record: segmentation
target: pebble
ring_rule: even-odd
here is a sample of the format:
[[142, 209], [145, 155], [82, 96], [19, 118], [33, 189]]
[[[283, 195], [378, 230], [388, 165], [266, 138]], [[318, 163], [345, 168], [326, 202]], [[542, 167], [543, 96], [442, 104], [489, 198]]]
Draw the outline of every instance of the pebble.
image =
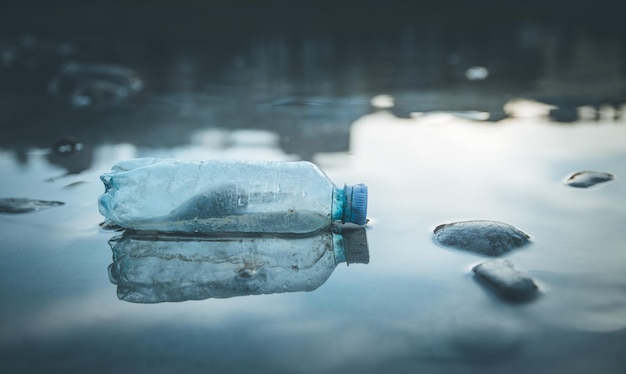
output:
[[123, 66], [104, 64], [95, 64], [72, 62], [68, 62], [61, 67], [59, 72], [49, 84], [49, 90], [52, 95], [72, 106], [77, 108], [92, 107], [107, 107], [120, 105], [140, 93], [144, 87], [144, 82], [133, 69]]
[[58, 206], [64, 205], [65, 203], [57, 201], [50, 201], [38, 200], [23, 198], [0, 198], [0, 213], [8, 213], [15, 214], [32, 212], [46, 209]]
[[479, 254], [493, 257], [500, 256], [512, 250], [523, 246], [529, 242], [529, 236], [525, 233], [510, 225], [500, 222], [484, 220], [474, 220], [470, 221], [463, 221], [439, 225], [434, 229], [434, 238], [439, 244], [465, 250]]
[[472, 270], [478, 277], [494, 287], [498, 294], [505, 299], [516, 301], [522, 301], [531, 299], [536, 295], [538, 287], [530, 277], [518, 270], [514, 266], [509, 260], [503, 259], [495, 259], [486, 261], [474, 267]]
[[582, 171], [571, 174], [564, 183], [571, 187], [582, 188], [588, 188], [594, 186], [598, 184], [607, 182], [611, 181], [615, 179], [614, 175], [606, 172], [588, 171]]

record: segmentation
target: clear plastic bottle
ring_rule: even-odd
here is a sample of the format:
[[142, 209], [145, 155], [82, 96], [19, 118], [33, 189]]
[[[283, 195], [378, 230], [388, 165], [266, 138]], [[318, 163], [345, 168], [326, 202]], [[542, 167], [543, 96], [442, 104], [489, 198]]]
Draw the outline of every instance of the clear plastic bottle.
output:
[[192, 236], [177, 234], [151, 234], [139, 232], [127, 232], [108, 241], [113, 253], [113, 262], [108, 268], [110, 281], [117, 286], [118, 298], [125, 301], [139, 303], [171, 302], [290, 292], [313, 291], [326, 282], [339, 263], [369, 263], [369, 254], [365, 229], [361, 227], [347, 230], [339, 230], [334, 227], [309, 234], [281, 234]]
[[105, 188], [105, 193], [99, 197], [99, 210], [108, 223], [135, 230], [150, 230], [162, 232], [233, 232], [308, 233], [327, 227], [336, 221], [349, 222], [361, 225], [366, 224], [367, 196], [367, 187], [361, 184], [339, 188], [316, 166], [309, 162], [240, 161], [234, 160], [187, 161], [167, 159], [144, 158], [125, 161], [114, 165], [111, 172], [101, 175]]

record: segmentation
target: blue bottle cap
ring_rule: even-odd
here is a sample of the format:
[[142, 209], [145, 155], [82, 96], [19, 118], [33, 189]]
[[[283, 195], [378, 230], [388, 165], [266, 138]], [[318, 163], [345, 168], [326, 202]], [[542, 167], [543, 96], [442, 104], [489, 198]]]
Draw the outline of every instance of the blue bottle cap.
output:
[[368, 189], [365, 184], [359, 184], [355, 185], [345, 185], [344, 189], [345, 195], [345, 202], [342, 222], [347, 222], [354, 223], [358, 225], [363, 225], [367, 223], [367, 211]]

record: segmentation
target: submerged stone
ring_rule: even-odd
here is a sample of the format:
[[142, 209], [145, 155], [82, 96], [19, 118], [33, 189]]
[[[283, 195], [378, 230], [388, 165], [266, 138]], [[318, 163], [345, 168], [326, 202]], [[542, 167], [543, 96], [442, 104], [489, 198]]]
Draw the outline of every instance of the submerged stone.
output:
[[520, 301], [529, 300], [535, 296], [538, 288], [532, 279], [528, 276], [515, 268], [511, 262], [505, 259], [494, 259], [482, 263], [476, 266], [471, 270], [481, 279], [485, 281], [495, 289], [501, 297], [509, 300]]
[[488, 256], [499, 256], [528, 243], [530, 237], [525, 233], [510, 225], [500, 222], [484, 220], [472, 220], [443, 224], [436, 227], [434, 231], [434, 237], [436, 241], [442, 245], [461, 249]]
[[118, 106], [140, 93], [143, 89], [144, 85], [143, 81], [135, 71], [127, 67], [107, 64], [91, 64], [70, 62], [63, 65], [57, 75], [49, 84], [49, 91], [54, 96], [76, 108]]
[[86, 181], [77, 181], [70, 183], [62, 187], [64, 189], [70, 189], [84, 184], [88, 182]]
[[23, 198], [0, 198], [0, 213], [11, 213], [15, 214], [20, 213], [25, 213], [42, 210], [58, 206], [64, 205], [64, 202], [54, 201], [50, 201], [38, 200]]
[[615, 179], [614, 175], [609, 173], [604, 172], [590, 171], [582, 171], [574, 173], [567, 178], [565, 182], [568, 186], [579, 188], [586, 188], [594, 186], [598, 184], [607, 182], [611, 181]]

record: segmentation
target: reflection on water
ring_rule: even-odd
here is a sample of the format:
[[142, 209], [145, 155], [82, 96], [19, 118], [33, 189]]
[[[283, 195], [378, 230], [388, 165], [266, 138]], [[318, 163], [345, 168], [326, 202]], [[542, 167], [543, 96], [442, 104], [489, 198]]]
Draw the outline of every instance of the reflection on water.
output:
[[365, 228], [342, 229], [334, 228], [307, 235], [219, 236], [201, 237], [162, 235], [128, 232], [109, 241], [113, 254], [113, 262], [109, 267], [110, 282], [117, 285], [117, 295], [121, 300], [144, 303], [168, 302], [214, 298], [226, 298], [239, 296], [315, 290], [325, 282], [339, 263], [369, 263], [369, 257]]
[[[197, 133], [209, 129], [260, 129], [275, 132], [282, 151], [301, 159], [312, 160], [317, 152], [348, 152], [350, 123], [373, 111], [369, 98], [382, 94], [392, 95], [395, 105], [384, 104], [397, 116], [407, 118], [413, 113], [453, 112], [461, 114], [479, 112], [483, 121], [498, 122], [510, 116], [503, 107], [513, 99], [521, 97], [550, 105], [548, 115], [555, 121], [572, 122], [582, 118], [621, 117], [622, 105], [626, 100], [626, 78], [624, 74], [624, 40], [617, 35], [607, 37], [571, 32], [530, 23], [518, 23], [492, 33], [481, 29], [443, 31], [408, 27], [389, 31], [384, 37], [367, 34], [369, 43], [347, 36], [334, 38], [324, 33], [295, 37], [261, 33], [256, 38], [224, 40], [187, 40], [179, 45], [168, 39], [141, 43], [129, 41], [85, 39], [74, 36], [59, 40], [31, 33], [14, 37], [0, 37], [0, 44], [6, 63], [0, 66], [0, 125], [5, 132], [0, 145], [13, 151], [26, 162], [28, 148], [49, 148], [60, 138], [71, 135], [84, 144], [82, 159], [92, 163], [93, 147], [101, 143], [129, 143], [142, 147], [183, 147], [194, 141]], [[75, 173], [88, 168], [90, 164], [73, 165], [69, 172]], [[75, 104], [69, 106], [59, 102], [58, 97]], [[158, 50], [159, 58], [155, 60], [153, 49]]]
[[[297, 246], [300, 241], [244, 238], [242, 242], [225, 242], [227, 248], [235, 247], [237, 255], [220, 262], [216, 240], [145, 240], [126, 234], [112, 245], [116, 258], [111, 273], [121, 289], [121, 298], [141, 295], [141, 302], [213, 297], [192, 303], [166, 303], [145, 306], [117, 301], [104, 268], [110, 264], [109, 231], [100, 231], [96, 198], [102, 191], [97, 177], [117, 161], [142, 156], [213, 158], [220, 156], [289, 159], [274, 143], [254, 142], [249, 133], [215, 132], [220, 138], [239, 139], [214, 145], [150, 149], [126, 144], [96, 147], [93, 167], [77, 175], [49, 181], [60, 169], [46, 162], [46, 154], [35, 154], [26, 168], [4, 151], [0, 163], [5, 177], [0, 183], [3, 196], [37, 196], [67, 204], [33, 214], [0, 216], [0, 232], [5, 244], [0, 265], [4, 298], [12, 301], [0, 307], [2, 367], [36, 369], [57, 363], [70, 372], [78, 359], [63, 352], [76, 350], [89, 366], [106, 364], [97, 353], [120, 346], [109, 354], [128, 370], [138, 369], [133, 363], [167, 354], [173, 344], [190, 349], [177, 358], [167, 359], [167, 365], [179, 365], [195, 373], [205, 369], [208, 360], [231, 370], [251, 370], [259, 362], [279, 371], [304, 366], [318, 372], [355, 371], [372, 373], [387, 369], [450, 372], [522, 372], [583, 365], [590, 360], [601, 360], [603, 373], [622, 372], [626, 304], [623, 299], [625, 258], [623, 253], [625, 208], [621, 201], [626, 191], [621, 176], [626, 174], [626, 128], [621, 121], [579, 122], [572, 126], [559, 126], [540, 116], [515, 116], [497, 125], [439, 113], [403, 119], [381, 110], [358, 119], [351, 128], [351, 153], [318, 153], [314, 159], [333, 180], [366, 180], [371, 192], [367, 241], [372, 260], [366, 267], [334, 268], [336, 253], [329, 253], [325, 236], [314, 237], [312, 246]], [[504, 221], [522, 229], [533, 239], [528, 246], [504, 257], [534, 280], [542, 296], [526, 304], [504, 304], [484, 283], [475, 281], [471, 270], [482, 260], [470, 253], [440, 248], [432, 239], [434, 228], [441, 223], [476, 219]], [[253, 297], [214, 298], [253, 291], [262, 293], [277, 284], [265, 265], [275, 264], [295, 285], [307, 287], [299, 261], [321, 270], [317, 257], [326, 265], [309, 284], [316, 292], [285, 292]], [[571, 188], [562, 181], [577, 170], [603, 170], [616, 178], [596, 189]], [[255, 360], [228, 361], [219, 352], [240, 352], [242, 345]], [[139, 349], [147, 334], [154, 343], [149, 350]], [[66, 190], [65, 185], [82, 180], [90, 181]], [[228, 338], [241, 333], [247, 338], [235, 342]], [[275, 255], [282, 245], [291, 255]], [[219, 293], [210, 284], [221, 284]]]

